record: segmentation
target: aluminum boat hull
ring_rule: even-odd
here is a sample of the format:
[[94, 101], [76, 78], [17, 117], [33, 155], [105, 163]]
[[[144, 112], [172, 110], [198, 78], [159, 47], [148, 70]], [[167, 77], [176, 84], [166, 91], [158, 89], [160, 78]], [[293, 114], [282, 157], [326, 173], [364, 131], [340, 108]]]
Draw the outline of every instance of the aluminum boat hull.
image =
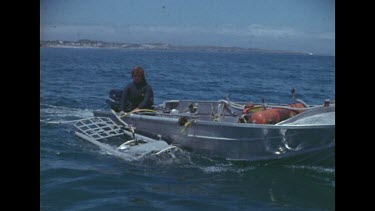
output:
[[[192, 118], [188, 120], [188, 124], [181, 125], [178, 117], [165, 115], [154, 115], [134, 114], [126, 115], [120, 119], [134, 127], [136, 133], [155, 139], [162, 139], [168, 143], [190, 151], [213, 157], [219, 157], [231, 160], [246, 160], [250, 161], [275, 159], [310, 153], [322, 150], [332, 149], [334, 152], [335, 140], [335, 124], [292, 125], [284, 124], [279, 125], [263, 124], [253, 124], [222, 121], [219, 122], [206, 120], [203, 118]], [[119, 120], [111, 112], [103, 111], [95, 111], [94, 116], [108, 117], [120, 124]], [[334, 112], [331, 108], [327, 108], [327, 112]]]

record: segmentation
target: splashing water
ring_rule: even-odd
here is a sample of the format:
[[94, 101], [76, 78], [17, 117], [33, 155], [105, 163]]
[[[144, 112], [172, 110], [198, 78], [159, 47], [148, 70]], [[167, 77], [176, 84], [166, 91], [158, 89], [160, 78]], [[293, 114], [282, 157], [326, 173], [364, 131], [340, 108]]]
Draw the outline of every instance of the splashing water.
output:
[[40, 110], [40, 116], [44, 118], [45, 119], [41, 119], [41, 121], [52, 121], [50, 120], [59, 121], [63, 121], [69, 119], [69, 120], [74, 119], [79, 119], [93, 117], [93, 110], [85, 109], [79, 109], [60, 106], [57, 106], [45, 104], [40, 104], [41, 109]]

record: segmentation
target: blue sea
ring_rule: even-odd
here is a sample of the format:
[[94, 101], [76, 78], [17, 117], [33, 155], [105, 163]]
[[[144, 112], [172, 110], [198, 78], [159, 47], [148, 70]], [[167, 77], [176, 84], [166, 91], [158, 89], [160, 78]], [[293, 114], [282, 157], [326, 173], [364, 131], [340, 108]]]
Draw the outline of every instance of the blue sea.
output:
[[[133, 66], [140, 65], [145, 69], [147, 82], [153, 87], [155, 104], [174, 99], [219, 100], [229, 96], [230, 101], [255, 102], [283, 103], [292, 101], [290, 92], [293, 87], [296, 91], [296, 97], [309, 104], [323, 104], [325, 99], [335, 100], [335, 57], [331, 56], [269, 54], [250, 53], [193, 52], [111, 49], [55, 48], [40, 48], [40, 210], [335, 210], [335, 164], [325, 165], [312, 161], [301, 165], [298, 159], [291, 163], [243, 162], [228, 161], [190, 153], [177, 154], [175, 159], [164, 158], [129, 160], [116, 157], [74, 135], [75, 128], [67, 124], [49, 124], [48, 121], [68, 121], [92, 117], [92, 111], [108, 109], [105, 101], [111, 88], [121, 89], [131, 81], [130, 71]], [[334, 152], [327, 154], [323, 159], [334, 161]]]

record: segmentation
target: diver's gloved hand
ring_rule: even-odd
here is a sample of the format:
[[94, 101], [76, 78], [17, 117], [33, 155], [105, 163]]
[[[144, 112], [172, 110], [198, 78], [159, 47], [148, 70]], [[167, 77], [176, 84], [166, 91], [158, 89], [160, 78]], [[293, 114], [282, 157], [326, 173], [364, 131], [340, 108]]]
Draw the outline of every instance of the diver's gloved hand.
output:
[[124, 111], [120, 111], [119, 115], [122, 116], [124, 116], [126, 113]]

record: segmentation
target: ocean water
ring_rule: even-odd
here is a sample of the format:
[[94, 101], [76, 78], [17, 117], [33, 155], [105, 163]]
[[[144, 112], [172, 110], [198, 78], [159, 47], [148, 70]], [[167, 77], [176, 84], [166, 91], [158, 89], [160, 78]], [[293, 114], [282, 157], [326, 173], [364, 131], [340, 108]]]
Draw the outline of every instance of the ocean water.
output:
[[335, 175], [334, 152], [326, 153], [322, 158], [330, 161], [328, 165], [313, 161], [302, 164], [299, 159], [289, 163], [245, 162], [234, 162], [206, 157], [188, 152], [177, 153], [175, 160], [167, 157], [136, 159], [120, 159], [75, 136], [73, 127], [69, 125], [45, 123], [49, 121], [67, 121], [91, 117], [93, 110], [107, 110], [106, 101], [110, 89], [123, 87], [131, 81], [130, 70], [134, 65], [140, 65], [145, 69], [147, 81], [153, 87], [155, 103], [159, 105], [163, 100], [180, 99], [217, 100], [228, 97], [233, 101], [248, 101], [259, 102], [264, 98], [267, 103], [291, 102], [290, 90], [295, 87], [298, 98], [309, 104], [322, 104], [325, 99], [335, 100], [335, 57], [329, 56], [291, 55], [240, 53], [140, 51], [142, 50], [106, 49], [40, 48], [40, 210], [47, 210], [335, 210]]

